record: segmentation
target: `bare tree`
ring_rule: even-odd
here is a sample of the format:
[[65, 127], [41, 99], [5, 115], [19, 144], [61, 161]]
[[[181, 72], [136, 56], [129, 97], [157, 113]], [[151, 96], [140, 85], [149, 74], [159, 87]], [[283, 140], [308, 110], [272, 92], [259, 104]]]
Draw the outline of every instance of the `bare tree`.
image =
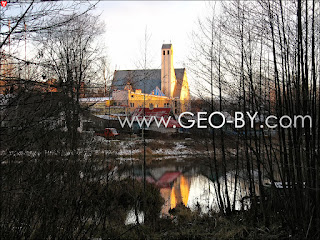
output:
[[66, 103], [65, 108], [66, 127], [71, 135], [70, 141], [71, 147], [78, 137], [77, 134], [77, 129], [79, 126], [79, 99], [82, 89], [80, 87], [89, 82], [96, 74], [96, 68], [93, 67], [97, 61], [102, 50], [95, 40], [101, 34], [103, 30], [102, 26], [98, 22], [96, 17], [86, 14], [78, 17], [74, 16], [74, 20], [72, 23], [66, 24], [53, 31], [51, 31], [46, 34], [41, 34], [37, 40], [41, 44], [38, 47], [39, 51], [43, 57], [42, 62], [44, 66], [50, 69], [54, 77], [58, 79], [58, 85], [61, 86], [62, 92], [73, 101]]
[[[317, 207], [316, 200], [319, 193], [318, 176], [315, 172], [319, 167], [315, 160], [318, 156], [317, 146], [319, 141], [318, 130], [316, 123], [319, 119], [318, 113], [319, 95], [319, 84], [315, 61], [319, 57], [317, 52], [319, 39], [315, 34], [315, 29], [320, 27], [317, 23], [319, 6], [316, 2], [299, 1], [295, 4], [288, 2], [256, 1], [249, 4], [243, 1], [223, 2], [223, 21], [216, 21], [214, 35], [210, 30], [213, 25], [211, 19], [220, 17], [210, 13], [205, 21], [199, 21], [199, 29], [194, 36], [195, 53], [192, 63], [194, 72], [198, 78], [201, 91], [209, 96], [216, 92], [220, 100], [220, 111], [224, 108], [221, 104], [224, 97], [231, 96], [230, 100], [239, 102], [238, 109], [243, 112], [258, 113], [254, 122], [258, 127], [250, 127], [249, 119], [245, 119], [246, 124], [242, 130], [238, 132], [238, 137], [237, 158], [240, 162], [236, 161], [231, 168], [240, 171], [245, 167], [249, 186], [249, 195], [252, 204], [251, 208], [261, 210], [266, 226], [270, 223], [269, 216], [274, 214], [273, 210], [280, 206], [285, 209], [282, 220], [288, 224], [292, 230], [298, 229], [304, 237], [314, 238], [320, 235], [315, 226], [319, 220], [316, 216]], [[307, 123], [302, 127], [301, 122], [296, 127], [284, 128], [277, 125], [276, 134], [272, 133], [270, 129], [263, 129], [262, 120], [269, 114], [275, 114], [278, 120], [286, 114], [292, 118], [296, 115], [311, 115], [312, 121]], [[275, 182], [282, 182], [284, 196], [277, 189]], [[266, 189], [265, 182], [268, 177], [271, 182], [271, 190]], [[221, 140], [221, 151], [224, 152], [224, 136], [222, 131]], [[213, 55], [211, 50], [212, 46], [216, 47]], [[210, 64], [210, 59], [214, 59], [214, 65]], [[223, 183], [222, 188], [227, 187], [227, 183]], [[224, 168], [223, 160], [220, 167]], [[227, 209], [229, 204], [225, 201]]]

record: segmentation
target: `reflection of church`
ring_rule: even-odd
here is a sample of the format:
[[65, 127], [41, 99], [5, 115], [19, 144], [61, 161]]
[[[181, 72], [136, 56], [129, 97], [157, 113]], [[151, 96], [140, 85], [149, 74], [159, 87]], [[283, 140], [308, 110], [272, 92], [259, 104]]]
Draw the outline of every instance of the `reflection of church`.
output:
[[[189, 172], [175, 166], [164, 166], [166, 167], [150, 168], [147, 171], [147, 175], [146, 180], [159, 188], [161, 195], [165, 201], [160, 212], [162, 216], [170, 216], [169, 210], [174, 208], [181, 203], [193, 211], [201, 208], [201, 212], [206, 213], [210, 210], [219, 211], [219, 206], [217, 194], [216, 181], [219, 180], [221, 184], [220, 187], [220, 194], [225, 202], [225, 195], [226, 191], [225, 186], [225, 181], [222, 176], [213, 178], [209, 178], [206, 171], [202, 171], [201, 174], [194, 174], [194, 172]], [[246, 175], [244, 171], [240, 171], [236, 176], [234, 171], [227, 172], [228, 191], [230, 202], [235, 204], [235, 209], [237, 210], [249, 208], [251, 203], [243, 202], [243, 198], [249, 195], [249, 184], [246, 179]], [[135, 172], [136, 178], [142, 179], [143, 173], [141, 168], [137, 168]], [[259, 185], [256, 181], [254, 185], [257, 194], [259, 194]], [[237, 176], [237, 181], [234, 180]], [[235, 187], [235, 182], [238, 185]], [[234, 197], [236, 198], [234, 202]]]
[[190, 186], [191, 184], [189, 179], [181, 174], [180, 176], [175, 179], [171, 185], [167, 187], [161, 187], [160, 190], [161, 196], [165, 199], [165, 203], [162, 208], [161, 214], [164, 215], [168, 215], [168, 211], [171, 209], [175, 208], [178, 204], [182, 203], [183, 205], [187, 206], [189, 197]]
[[[177, 205], [181, 203], [186, 206], [187, 206], [189, 200], [189, 196], [191, 184], [191, 177], [184, 175], [181, 171], [176, 169], [176, 167], [172, 166], [167, 166], [165, 167], [161, 167], [153, 169], [148, 169], [147, 172], [146, 181], [157, 186], [160, 190], [161, 195], [165, 201], [164, 205], [162, 206], [161, 215], [166, 216], [164, 215], [169, 215], [169, 210], [176, 207]], [[136, 168], [134, 173], [137, 180], [142, 180], [143, 173], [140, 168]]]
[[171, 209], [176, 207], [177, 204], [182, 203], [186, 206], [187, 206], [189, 194], [190, 185], [186, 178], [182, 175], [181, 175], [177, 181], [173, 185], [170, 197], [170, 205]]

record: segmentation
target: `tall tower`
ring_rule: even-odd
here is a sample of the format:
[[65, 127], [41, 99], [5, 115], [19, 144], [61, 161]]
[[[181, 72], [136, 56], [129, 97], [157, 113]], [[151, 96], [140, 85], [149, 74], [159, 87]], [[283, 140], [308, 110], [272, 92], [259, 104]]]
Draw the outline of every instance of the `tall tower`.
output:
[[173, 51], [172, 44], [164, 44], [162, 45], [161, 54], [161, 91], [168, 97], [173, 97], [174, 88], [176, 83], [175, 71], [173, 65]]

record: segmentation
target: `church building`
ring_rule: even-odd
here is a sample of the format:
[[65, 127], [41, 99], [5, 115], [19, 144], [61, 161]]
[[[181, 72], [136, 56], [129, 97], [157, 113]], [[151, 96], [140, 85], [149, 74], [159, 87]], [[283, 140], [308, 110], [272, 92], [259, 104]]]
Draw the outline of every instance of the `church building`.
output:
[[173, 65], [173, 49], [172, 44], [163, 44], [161, 50], [161, 69], [128, 70], [117, 70], [114, 72], [114, 76], [112, 84], [112, 98], [115, 106], [123, 106], [128, 108], [128, 112], [132, 113], [135, 109], [140, 107], [153, 108], [171, 108], [174, 114], [178, 114], [185, 111], [189, 110], [189, 102], [190, 98], [189, 87], [185, 68], [175, 69]]

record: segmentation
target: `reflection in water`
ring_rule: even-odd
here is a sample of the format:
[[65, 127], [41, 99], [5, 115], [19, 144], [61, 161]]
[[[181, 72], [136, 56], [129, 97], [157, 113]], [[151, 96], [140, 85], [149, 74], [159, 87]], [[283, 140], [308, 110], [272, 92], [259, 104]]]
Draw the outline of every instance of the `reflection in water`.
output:
[[174, 187], [173, 187], [171, 191], [170, 200], [170, 205], [171, 209], [176, 207], [177, 202], [177, 198], [175, 192], [176, 191]]
[[199, 176], [193, 176], [190, 181], [191, 181], [189, 197], [189, 200], [187, 206], [192, 210], [196, 210], [197, 206], [201, 206], [201, 211], [202, 213], [206, 213], [210, 209], [217, 210], [213, 208], [216, 206], [216, 200], [215, 202], [216, 197], [214, 191], [214, 185], [212, 181], [206, 177], [202, 175], [197, 175]]
[[175, 179], [172, 187], [171, 188], [170, 201], [170, 205], [171, 209], [177, 207], [175, 206], [179, 203], [183, 203], [186, 207], [187, 206], [189, 195], [189, 193], [190, 185], [187, 179], [182, 175], [181, 175], [176, 179]]
[[[200, 208], [202, 213], [206, 213], [210, 210], [219, 211], [219, 204], [217, 194], [218, 192], [217, 181], [214, 182], [205, 176], [201, 175], [191, 176], [187, 176], [182, 174], [174, 180], [170, 189], [170, 195], [167, 188], [161, 188], [160, 192], [165, 201], [162, 210], [162, 215], [168, 215], [169, 209], [177, 206], [177, 204], [181, 203], [185, 206], [189, 207], [192, 211]], [[249, 187], [247, 181], [240, 177], [237, 181], [237, 186], [235, 189], [235, 176], [234, 172], [229, 172], [227, 175], [227, 190], [229, 198], [231, 204], [234, 204], [236, 210], [240, 210], [241, 208], [246, 209], [250, 207], [249, 203], [243, 203], [242, 200], [244, 197], [249, 195]], [[226, 189], [224, 183], [224, 177], [219, 177], [220, 187], [220, 193], [222, 197], [223, 206], [227, 204]], [[255, 184], [256, 193], [259, 193], [258, 184]]]
[[[147, 181], [154, 184], [160, 188], [160, 193], [165, 201], [161, 211], [161, 216], [168, 216], [170, 208], [175, 208], [178, 204], [182, 204], [188, 207], [192, 210], [198, 210], [200, 206], [201, 213], [206, 213], [211, 210], [214, 211], [219, 211], [219, 203], [217, 195], [218, 192], [217, 179], [209, 179], [209, 174], [199, 172], [198, 170], [193, 169], [186, 171], [183, 169], [178, 169], [161, 167], [159, 168], [150, 169], [148, 174]], [[227, 189], [225, 187], [225, 181], [223, 177], [219, 177], [218, 180], [220, 183], [220, 192], [223, 204], [226, 205], [226, 190], [227, 190], [231, 206], [234, 204], [236, 210], [245, 209], [250, 208], [250, 203], [243, 204], [242, 200], [244, 197], [249, 195], [249, 188], [245, 173], [243, 172], [238, 173], [237, 186], [235, 187], [235, 171], [231, 171], [227, 173]], [[256, 194], [259, 194], [258, 184], [255, 185]], [[132, 210], [133, 215], [131, 224], [135, 222], [134, 212]], [[139, 178], [139, 172], [137, 172], [135, 177]]]
[[187, 206], [189, 196], [189, 192], [190, 186], [188, 182], [183, 175], [181, 175], [180, 180], [180, 190], [182, 199], [182, 203], [186, 206]]
[[[125, 222], [125, 225], [134, 224], [135, 224], [137, 219], [136, 218], [135, 211], [136, 210], [132, 209], [128, 212]], [[144, 213], [140, 211], [138, 211], [138, 219], [139, 223], [143, 223], [144, 221]]]
[[188, 207], [192, 210], [196, 210], [197, 206], [201, 207], [202, 212], [207, 212], [211, 208], [212, 208], [217, 204], [214, 204], [215, 200], [215, 196], [213, 191], [214, 187], [213, 182], [206, 177], [202, 175], [192, 176], [188, 176], [180, 175], [173, 183], [171, 189], [171, 193], [169, 196], [166, 191], [160, 190], [162, 196], [165, 200], [162, 210], [162, 215], [168, 215], [168, 210], [173, 208], [180, 203]]

